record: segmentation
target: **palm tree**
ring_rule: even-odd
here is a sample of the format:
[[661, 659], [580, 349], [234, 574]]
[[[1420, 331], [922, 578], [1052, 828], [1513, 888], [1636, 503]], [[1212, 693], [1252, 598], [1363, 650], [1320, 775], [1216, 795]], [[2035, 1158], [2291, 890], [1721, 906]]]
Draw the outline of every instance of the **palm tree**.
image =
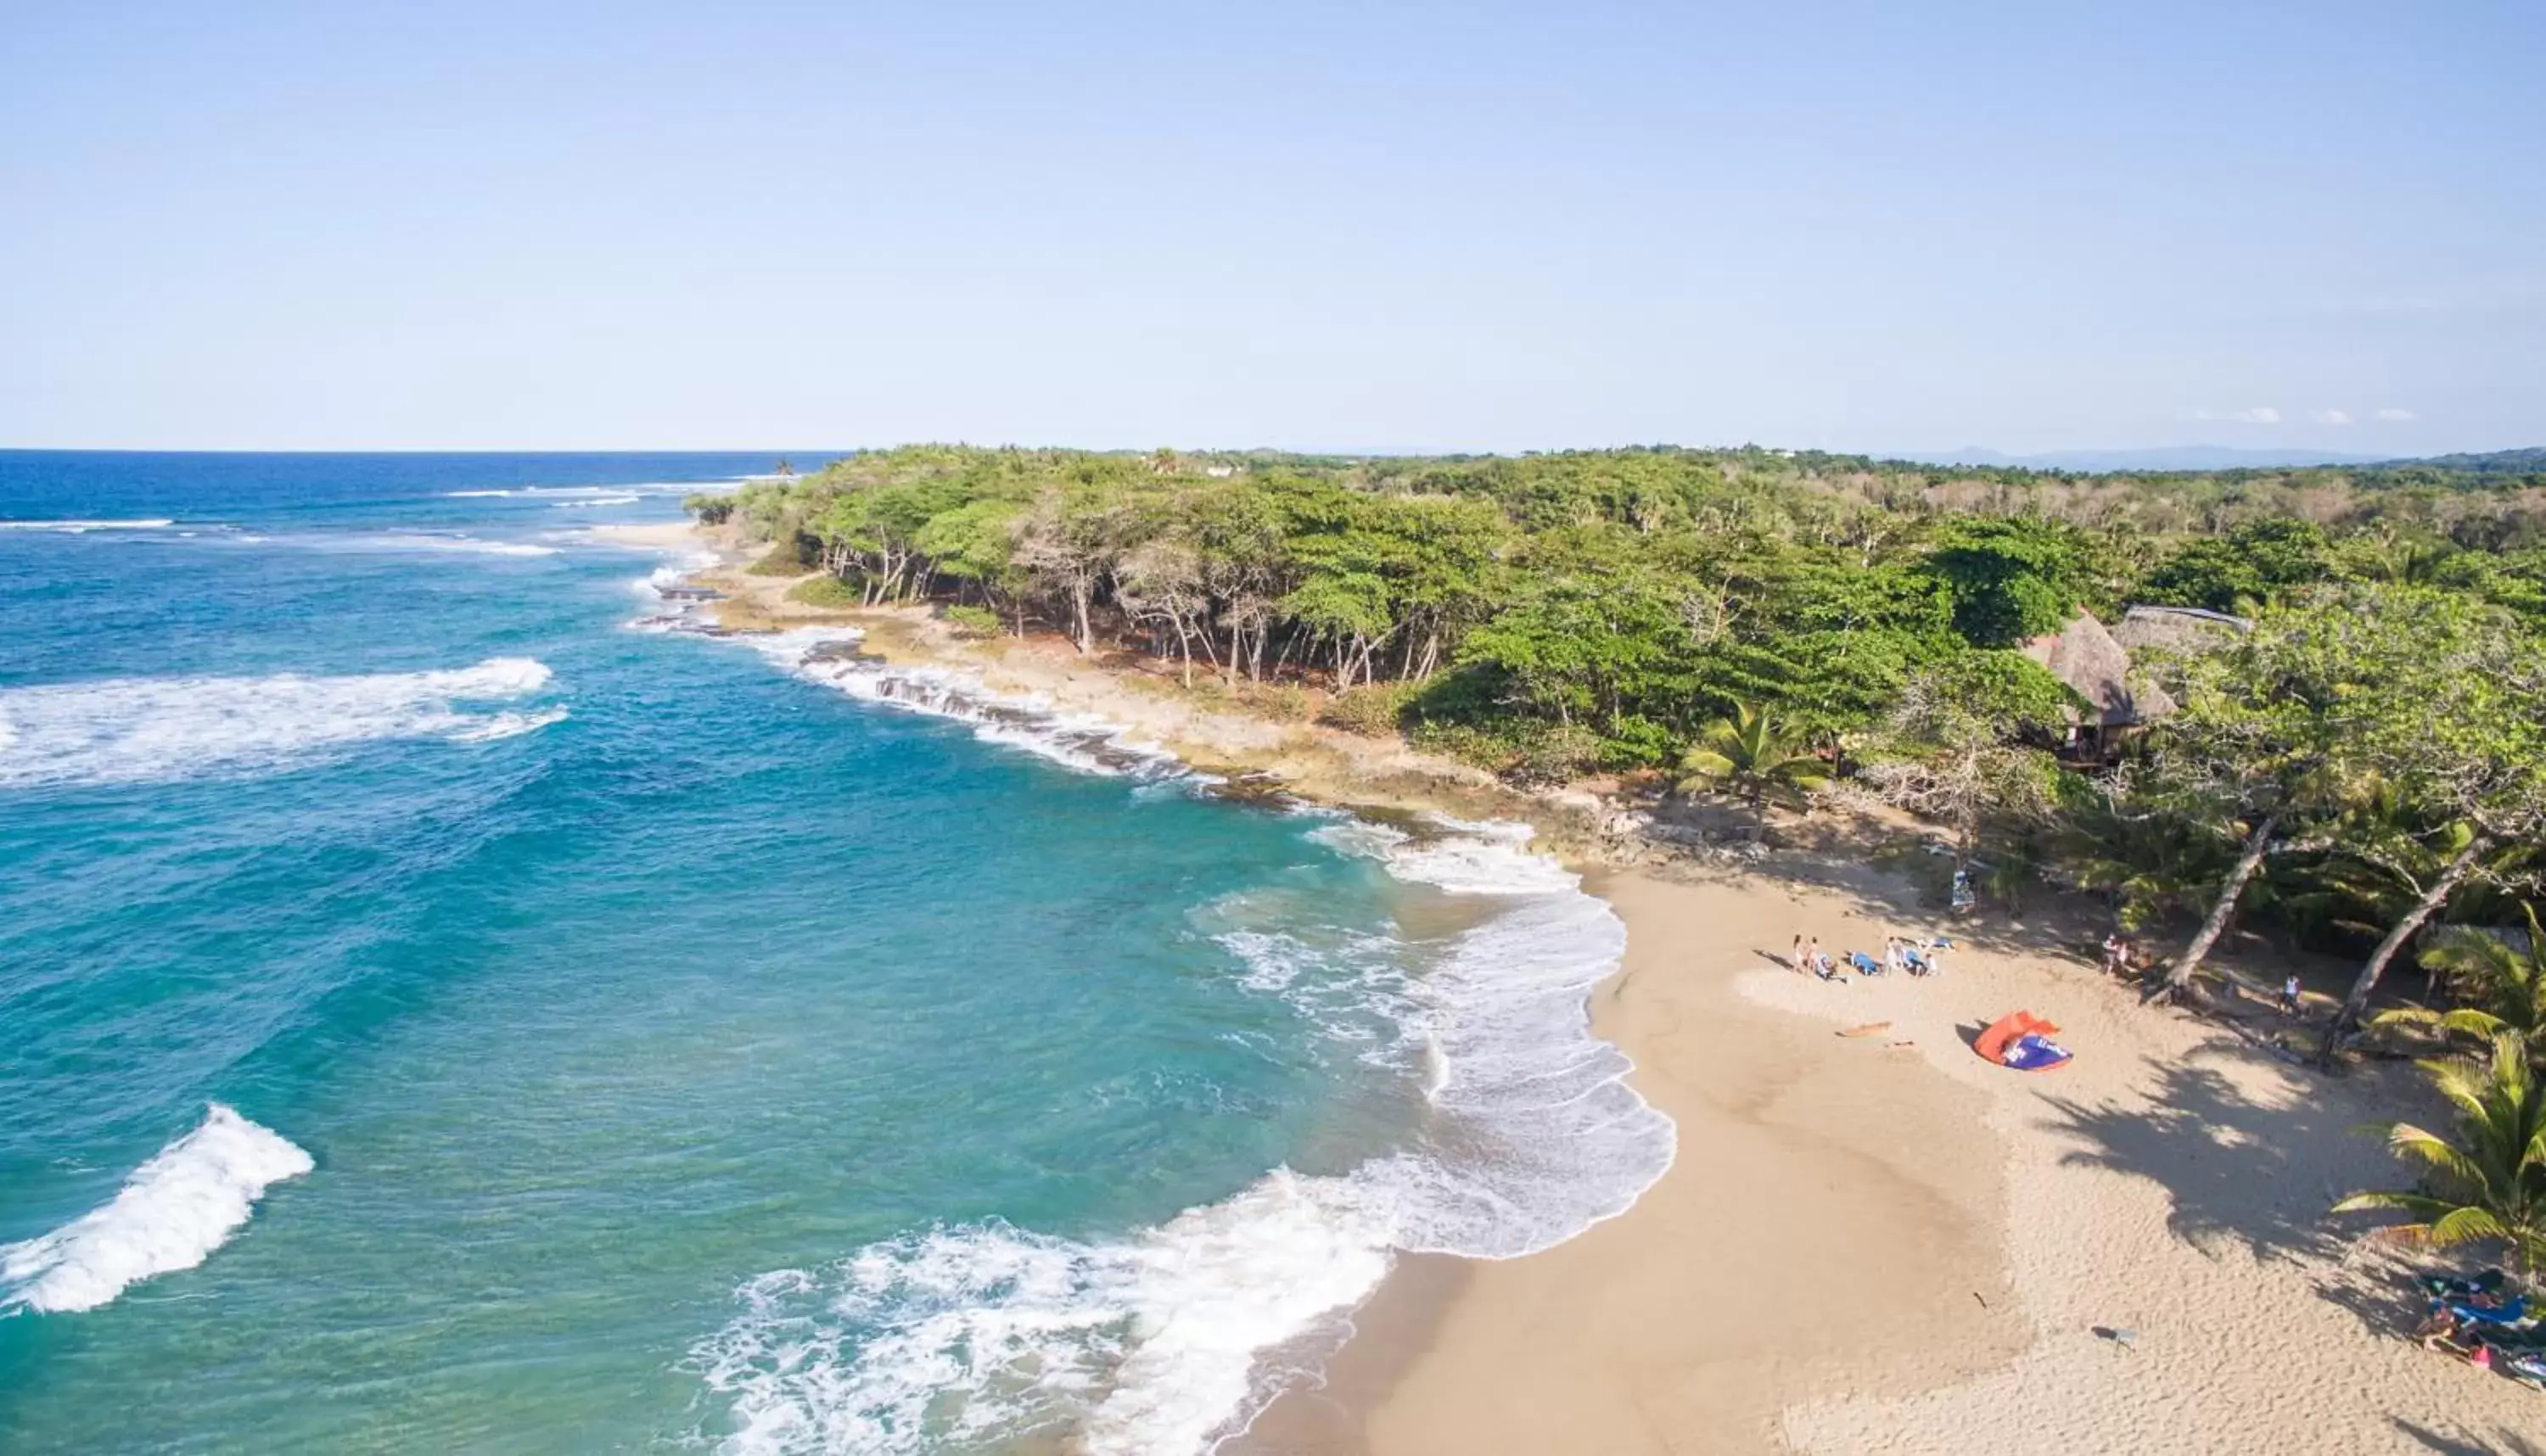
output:
[[2334, 1204], [2332, 1213], [2384, 1210], [2407, 1213], [2414, 1221], [2380, 1230], [2380, 1236], [2413, 1245], [2440, 1247], [2487, 1242], [2504, 1242], [2524, 1274], [2546, 1265], [2546, 1084], [2539, 1080], [2522, 1035], [2506, 1031], [2495, 1036], [2487, 1059], [2434, 1061], [2421, 1064], [2436, 1089], [2457, 1108], [2457, 1141], [2400, 1121], [2379, 1129], [2393, 1154], [2425, 1168], [2417, 1189], [2356, 1192]]
[[1772, 800], [1791, 804], [1831, 781], [1826, 763], [1805, 749], [1799, 737], [1778, 732], [1764, 709], [1737, 702], [1733, 717], [1710, 722], [1681, 760], [1683, 793], [1704, 787], [1730, 793], [1750, 805], [1755, 820], [1764, 826], [1766, 805]]
[[2454, 990], [2478, 1003], [2444, 1011], [2419, 1006], [2399, 1008], [2376, 1017], [2375, 1025], [2411, 1024], [2489, 1039], [2512, 1031], [2546, 1049], [2546, 939], [2533, 904], [2522, 904], [2528, 932], [2524, 946], [2515, 947], [2504, 937], [2482, 928], [2458, 925], [2422, 958], [2451, 980]]

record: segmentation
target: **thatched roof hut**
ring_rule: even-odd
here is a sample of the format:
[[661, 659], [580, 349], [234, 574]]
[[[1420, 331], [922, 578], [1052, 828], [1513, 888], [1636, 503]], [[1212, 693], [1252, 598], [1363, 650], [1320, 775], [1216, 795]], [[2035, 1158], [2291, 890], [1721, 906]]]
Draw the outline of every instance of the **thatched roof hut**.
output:
[[2177, 705], [2154, 684], [2132, 685], [2130, 655], [2096, 618], [2082, 610], [2060, 632], [2031, 639], [2021, 650], [2077, 692], [2090, 707], [2079, 716], [2082, 724], [2103, 728], [2123, 728], [2144, 724], [2172, 712]]

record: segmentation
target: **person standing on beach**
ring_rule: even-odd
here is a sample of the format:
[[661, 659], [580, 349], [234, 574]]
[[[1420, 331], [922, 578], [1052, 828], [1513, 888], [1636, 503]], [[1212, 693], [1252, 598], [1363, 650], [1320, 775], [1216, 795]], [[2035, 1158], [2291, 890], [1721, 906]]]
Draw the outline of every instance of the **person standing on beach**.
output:
[[2285, 978], [2282, 988], [2279, 1010], [2284, 1017], [2294, 1017], [2298, 1015], [2301, 1007], [2301, 980], [2295, 972]]
[[1790, 965], [1794, 970], [1801, 971], [1809, 969], [1805, 959], [1806, 949], [1806, 937], [1800, 932], [1794, 936], [1790, 957]]

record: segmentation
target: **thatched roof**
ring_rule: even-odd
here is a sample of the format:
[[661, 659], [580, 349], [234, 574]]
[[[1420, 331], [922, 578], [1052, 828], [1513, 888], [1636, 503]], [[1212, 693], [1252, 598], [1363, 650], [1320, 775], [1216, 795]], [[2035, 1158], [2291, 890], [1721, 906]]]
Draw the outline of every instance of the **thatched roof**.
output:
[[2195, 608], [2136, 604], [2127, 609], [2120, 623], [2112, 629], [2112, 637], [2128, 652], [2136, 653], [2153, 648], [2183, 655], [2218, 649], [2251, 630], [2252, 623], [2248, 619]]
[[2021, 650], [2081, 696], [2091, 708], [2080, 716], [2082, 721], [2111, 728], [2148, 722], [2174, 711], [2175, 703], [2155, 685], [2132, 686], [2130, 655], [2096, 618], [2082, 610], [2060, 632], [2030, 640]]

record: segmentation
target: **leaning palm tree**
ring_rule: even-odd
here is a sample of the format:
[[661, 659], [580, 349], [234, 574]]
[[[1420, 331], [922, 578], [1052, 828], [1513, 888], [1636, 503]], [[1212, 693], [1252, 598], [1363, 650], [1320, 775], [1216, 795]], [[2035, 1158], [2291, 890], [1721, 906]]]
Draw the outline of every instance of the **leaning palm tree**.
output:
[[1764, 709], [1737, 702], [1733, 716], [1710, 722], [1680, 761], [1684, 776], [1679, 785], [1683, 793], [1704, 787], [1731, 794], [1750, 805], [1755, 820], [1763, 825], [1768, 802], [1795, 803], [1808, 793], [1826, 786], [1831, 777], [1826, 763], [1804, 748], [1801, 738], [1778, 732]]
[[2522, 946], [2485, 928], [2455, 926], [2422, 958], [2450, 980], [2455, 990], [2476, 1003], [2445, 1011], [2418, 1006], [2395, 1009], [2376, 1017], [2373, 1025], [2416, 1025], [2489, 1040], [2505, 1031], [2519, 1033], [2535, 1049], [2546, 1053], [2546, 939], [2533, 904], [2522, 904], [2528, 931]]
[[2457, 1110], [2456, 1141], [2402, 1121], [2378, 1128], [2395, 1156], [2423, 1166], [2423, 1177], [2417, 1189], [2356, 1192], [2333, 1206], [2335, 1213], [2382, 1210], [2406, 1213], [2413, 1221], [2380, 1230], [2380, 1237], [2417, 1246], [2441, 1247], [2494, 1241], [2504, 1244], [2524, 1275], [2546, 1265], [2546, 1087], [2531, 1065], [2525, 1039], [2514, 1031], [2497, 1034], [2485, 1059], [2433, 1061], [2421, 1064], [2435, 1087]]

